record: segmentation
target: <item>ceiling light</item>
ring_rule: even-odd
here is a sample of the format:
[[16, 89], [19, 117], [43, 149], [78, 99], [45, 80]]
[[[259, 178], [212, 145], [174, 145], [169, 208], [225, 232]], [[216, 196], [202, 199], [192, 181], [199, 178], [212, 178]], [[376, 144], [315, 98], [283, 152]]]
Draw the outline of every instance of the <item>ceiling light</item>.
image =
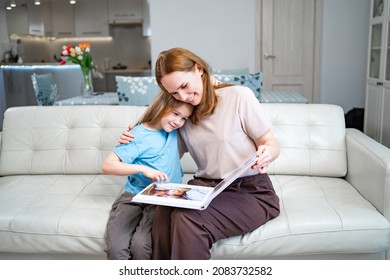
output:
[[12, 10], [12, 7], [10, 6], [6, 6], [6, 10]]
[[40, 5], [42, 3], [40, 1], [36, 0], [34, 2], [35, 5]]
[[12, 8], [16, 7], [16, 4], [14, 0], [12, 1], [11, 1], [10, 5]]
[[70, 0], [69, 3], [73, 5], [74, 4], [76, 4], [76, 1], [74, 0]]

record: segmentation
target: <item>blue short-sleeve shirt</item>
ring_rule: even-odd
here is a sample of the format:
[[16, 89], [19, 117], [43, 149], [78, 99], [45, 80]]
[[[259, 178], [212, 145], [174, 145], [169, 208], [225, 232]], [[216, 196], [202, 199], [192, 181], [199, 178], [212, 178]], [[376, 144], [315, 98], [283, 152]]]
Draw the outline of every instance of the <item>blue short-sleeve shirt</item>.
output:
[[[134, 140], [127, 144], [122, 144], [114, 148], [114, 152], [124, 163], [144, 165], [163, 172], [166, 173], [171, 182], [176, 183], [181, 183], [183, 174], [180, 163], [180, 157], [178, 149], [177, 136], [177, 130], [168, 133], [163, 130], [153, 130], [146, 127], [142, 124], [141, 124], [134, 127], [131, 131], [135, 136]], [[128, 176], [128, 179], [125, 185], [125, 190], [134, 194], [138, 193], [152, 182], [152, 180], [139, 173]]]

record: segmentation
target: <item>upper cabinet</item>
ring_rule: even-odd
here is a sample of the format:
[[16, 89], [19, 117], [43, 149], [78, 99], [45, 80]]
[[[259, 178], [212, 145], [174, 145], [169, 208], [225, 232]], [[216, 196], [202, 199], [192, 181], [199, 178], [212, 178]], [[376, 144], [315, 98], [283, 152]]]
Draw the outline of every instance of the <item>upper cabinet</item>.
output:
[[52, 22], [53, 30], [53, 36], [58, 37], [72, 37], [76, 36], [75, 30], [74, 9], [74, 5], [69, 5], [68, 1], [57, 1], [52, 3], [52, 12], [53, 18]]
[[108, 15], [110, 24], [118, 24], [137, 23], [141, 23], [143, 16], [143, 0], [129, 0], [125, 1], [121, 0], [108, 0]]
[[68, 1], [42, 1], [41, 5], [37, 6], [31, 1], [26, 4], [19, 5], [10, 11], [6, 11], [8, 30], [8, 34], [27, 34], [41, 36], [68, 37], [82, 37], [109, 36], [109, 24], [143, 24], [143, 36], [150, 36], [149, 13], [147, 0], [86, 0], [78, 2], [74, 5], [70, 5]]
[[[78, 1], [75, 8], [75, 18], [76, 36], [81, 37], [88, 36], [86, 37], [99, 36], [108, 36], [109, 32], [107, 16], [107, 0], [95, 0], [93, 1]], [[122, 2], [127, 2], [126, 0]]]
[[22, 6], [17, 6], [11, 10], [10, 11], [6, 11], [6, 16], [8, 29], [8, 33], [9, 35], [14, 34], [28, 34], [29, 30], [28, 16], [27, 11], [27, 5], [20, 5]]
[[32, 3], [26, 3], [18, 6], [11, 10], [6, 12], [8, 30], [8, 34], [25, 34], [41, 36], [52, 36], [53, 31], [52, 28], [52, 18], [51, 7], [50, 3], [43, 3], [39, 6], [36, 6]]

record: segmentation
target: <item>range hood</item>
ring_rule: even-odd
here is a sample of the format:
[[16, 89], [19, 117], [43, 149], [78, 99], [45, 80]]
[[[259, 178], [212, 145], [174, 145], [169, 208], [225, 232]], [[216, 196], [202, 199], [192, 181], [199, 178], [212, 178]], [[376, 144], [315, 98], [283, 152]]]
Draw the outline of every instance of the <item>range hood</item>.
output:
[[125, 19], [121, 20], [117, 20], [109, 21], [109, 25], [112, 26], [130, 25], [140, 25], [144, 22], [143, 21], [142, 19]]
[[52, 18], [51, 13], [50, 6], [45, 3], [43, 5], [37, 6], [32, 3], [28, 3], [27, 6], [28, 17], [29, 29], [29, 35], [46, 36], [52, 36], [53, 31], [52, 28]]
[[7, 11], [6, 15], [8, 28], [8, 34], [24, 35], [45, 36], [52, 36], [52, 17], [50, 7], [50, 3], [43, 2], [39, 7], [34, 5], [31, 1], [17, 6], [10, 11]]

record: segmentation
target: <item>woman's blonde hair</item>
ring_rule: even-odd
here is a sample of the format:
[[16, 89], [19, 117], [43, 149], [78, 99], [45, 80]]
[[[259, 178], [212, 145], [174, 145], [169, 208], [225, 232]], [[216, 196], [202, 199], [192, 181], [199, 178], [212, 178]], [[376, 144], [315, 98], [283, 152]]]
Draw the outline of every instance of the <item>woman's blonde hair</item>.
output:
[[159, 92], [138, 121], [136, 125], [143, 123], [148, 123], [152, 125], [156, 124], [168, 113], [172, 111], [176, 108], [184, 104], [192, 107], [192, 105], [175, 99], [174, 97], [163, 92]]
[[[210, 67], [204, 60], [189, 50], [182, 48], [174, 48], [161, 52], [156, 62], [155, 71], [156, 80], [161, 89], [165, 92], [165, 95], [172, 95], [166, 91], [161, 82], [162, 77], [173, 72], [180, 71], [189, 72], [195, 70], [195, 67], [201, 67], [203, 71], [202, 77], [203, 83], [203, 96], [199, 104], [195, 107], [190, 119], [193, 124], [197, 124], [201, 118], [213, 113], [218, 103], [218, 99], [213, 86], [210, 80]], [[215, 88], [223, 87], [227, 84], [223, 84]]]

